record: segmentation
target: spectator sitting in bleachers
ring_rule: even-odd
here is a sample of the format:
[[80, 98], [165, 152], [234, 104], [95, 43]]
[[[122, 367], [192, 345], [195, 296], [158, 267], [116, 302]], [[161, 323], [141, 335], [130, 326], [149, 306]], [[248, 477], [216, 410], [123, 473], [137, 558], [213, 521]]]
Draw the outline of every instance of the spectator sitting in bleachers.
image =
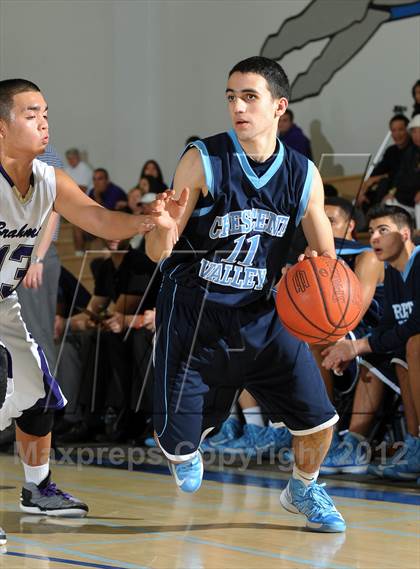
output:
[[[363, 319], [354, 331], [349, 334], [351, 338], [360, 337], [366, 334], [370, 329], [378, 324], [383, 310], [383, 293], [384, 263], [378, 260], [371, 247], [365, 246], [352, 238], [355, 227], [354, 208], [349, 201], [339, 197], [332, 197], [325, 200], [325, 211], [332, 227], [337, 256], [345, 261], [354, 271], [361, 283], [362, 287], [363, 309]], [[323, 473], [335, 473], [340, 471], [353, 473], [366, 471], [368, 467], [368, 462], [365, 457], [354, 452], [361, 437], [367, 433], [352, 429], [354, 425], [350, 425], [350, 432], [346, 434], [344, 441], [345, 447], [349, 450], [343, 463], [342, 447], [338, 448], [342, 440], [335, 431], [332, 444], [321, 468]], [[359, 375], [356, 362], [345, 370], [344, 377], [337, 377], [321, 366], [322, 359], [321, 352], [325, 347], [312, 346], [312, 351], [317, 361], [331, 401], [336, 404], [335, 395], [344, 392], [351, 392], [360, 374], [359, 382], [368, 381], [367, 375], [370, 371], [366, 368], [361, 368]]]
[[365, 210], [381, 201], [391, 188], [395, 187], [395, 180], [400, 167], [403, 154], [411, 142], [410, 136], [407, 127], [409, 120], [404, 114], [397, 114], [390, 119], [389, 127], [394, 144], [387, 148], [381, 160], [375, 167], [370, 177], [363, 183], [357, 199], [357, 205]]
[[142, 213], [142, 207], [140, 201], [143, 194], [141, 190], [136, 186], [129, 191], [127, 197], [127, 207], [124, 209], [129, 213], [133, 213], [134, 215], [138, 215]]
[[139, 179], [137, 187], [138, 187], [143, 195], [149, 193], [153, 193], [155, 194], [161, 192], [161, 185], [156, 178], [146, 175], [142, 175]]
[[65, 170], [75, 182], [79, 185], [80, 189], [86, 193], [92, 186], [92, 170], [90, 166], [81, 160], [80, 152], [77, 148], [73, 148], [66, 151], [66, 158], [69, 166], [65, 168]]
[[[107, 170], [103, 168], [96, 168], [93, 174], [93, 187], [87, 192], [90, 197], [108, 209], [124, 209], [127, 205], [127, 196], [123, 189], [111, 182]], [[94, 242], [95, 246], [101, 248], [103, 247], [103, 240], [92, 236], [78, 227], [74, 226], [73, 233], [76, 256], [83, 256], [86, 244]]]
[[412, 90], [412, 96], [414, 101], [413, 104], [413, 109], [411, 117], [413, 118], [415, 115], [420, 114], [420, 80], [417, 80], [415, 84], [413, 85]]
[[369, 213], [369, 223], [370, 243], [379, 261], [386, 262], [384, 286], [385, 299], [384, 304], [384, 314], [378, 326], [371, 330], [371, 334], [355, 340], [343, 340], [324, 350], [323, 366], [327, 369], [339, 370], [348, 362], [360, 355], [367, 359], [366, 354], [381, 354], [377, 366], [369, 368], [378, 375], [373, 380], [379, 385], [377, 377], [385, 377], [379, 373], [381, 369], [391, 358], [400, 386], [408, 434], [405, 438], [405, 452], [401, 461], [394, 461], [374, 469], [374, 473], [385, 477], [408, 480], [417, 478], [420, 474], [420, 290], [418, 284], [420, 280], [420, 247], [414, 245], [412, 240], [413, 222], [407, 211], [396, 206], [377, 205]]
[[150, 192], [159, 193], [166, 190], [168, 187], [164, 181], [162, 171], [158, 163], [154, 160], [147, 160], [142, 167], [141, 172], [139, 177], [139, 181], [144, 177], [151, 177], [155, 179], [157, 183], [149, 188], [144, 193]]
[[93, 175], [93, 187], [88, 192], [89, 197], [90, 197], [108, 209], [112, 210], [125, 208], [127, 205], [127, 196], [124, 190], [112, 182], [110, 181], [108, 171], [103, 168], [95, 168]]
[[401, 161], [400, 168], [395, 178], [395, 190], [391, 191], [384, 199], [385, 203], [389, 205], [396, 205], [404, 208], [414, 217], [416, 224], [416, 228], [420, 230], [420, 113], [409, 122], [408, 128], [412, 139], [412, 143], [405, 151]]
[[278, 125], [278, 135], [283, 143], [299, 152], [308, 158], [312, 160], [312, 153], [310, 141], [305, 135], [300, 127], [297, 126], [294, 122], [294, 113], [289, 109], [287, 109], [284, 114], [280, 117]]
[[[108, 408], [123, 410], [129, 405], [129, 393], [132, 386], [133, 358], [136, 362], [136, 350], [131, 354], [131, 345], [141, 343], [147, 335], [151, 349], [151, 332], [145, 333], [141, 327], [150, 325], [150, 314], [143, 315], [145, 311], [153, 309], [159, 285], [158, 281], [149, 288], [147, 297], [143, 298], [156, 267], [141, 250], [130, 250], [126, 255], [123, 251], [127, 246], [127, 242], [107, 242], [112, 255], [107, 259], [95, 259], [92, 269], [95, 281], [95, 290], [86, 310], [70, 319], [70, 333], [67, 337], [59, 367], [57, 377], [64, 392], [70, 400], [77, 403], [65, 419], [74, 426], [61, 436], [62, 442], [83, 440], [91, 436], [93, 432], [104, 428], [102, 416]], [[129, 326], [134, 329], [125, 343], [123, 333]], [[121, 372], [123, 366], [125, 371]]]

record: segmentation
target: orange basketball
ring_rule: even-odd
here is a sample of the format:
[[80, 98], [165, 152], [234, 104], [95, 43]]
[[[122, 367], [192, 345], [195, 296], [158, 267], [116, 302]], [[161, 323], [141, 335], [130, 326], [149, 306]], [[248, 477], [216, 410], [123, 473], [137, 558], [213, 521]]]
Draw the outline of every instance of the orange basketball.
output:
[[293, 266], [280, 280], [277, 291], [276, 304], [279, 316], [283, 324], [289, 332], [303, 341], [313, 344], [323, 344], [335, 342], [355, 327], [360, 322], [362, 306], [362, 292], [359, 280], [354, 273], [346, 264], [328, 257], [317, 257], [307, 258]]

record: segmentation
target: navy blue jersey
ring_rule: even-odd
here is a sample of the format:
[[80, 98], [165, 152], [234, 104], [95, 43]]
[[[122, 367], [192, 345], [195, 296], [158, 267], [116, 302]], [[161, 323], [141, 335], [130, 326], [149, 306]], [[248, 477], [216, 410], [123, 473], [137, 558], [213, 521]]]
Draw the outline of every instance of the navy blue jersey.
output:
[[402, 273], [389, 265], [385, 265], [385, 278], [384, 282], [385, 296], [385, 312], [378, 328], [375, 328], [369, 338], [369, 342], [373, 352], [392, 352], [404, 349], [408, 339], [412, 336], [420, 333], [420, 246], [416, 246]]
[[236, 306], [246, 305], [269, 293], [280, 277], [295, 229], [305, 212], [309, 200], [314, 170], [313, 163], [300, 154], [278, 142], [275, 156], [259, 166], [256, 173], [252, 167], [233, 130], [190, 144], [200, 150], [208, 194], [199, 198], [196, 208], [172, 254], [162, 265], [162, 271], [179, 285], [201, 289], [207, 292], [209, 301]]
[[[371, 247], [363, 244], [355, 240], [350, 240], [334, 238], [336, 255], [345, 261], [353, 271], [355, 271], [356, 259], [358, 255], [366, 251], [372, 251]], [[374, 296], [370, 305], [363, 318], [362, 323], [370, 327], [375, 327], [378, 325], [383, 314], [384, 306], [384, 285], [381, 283], [377, 285]]]

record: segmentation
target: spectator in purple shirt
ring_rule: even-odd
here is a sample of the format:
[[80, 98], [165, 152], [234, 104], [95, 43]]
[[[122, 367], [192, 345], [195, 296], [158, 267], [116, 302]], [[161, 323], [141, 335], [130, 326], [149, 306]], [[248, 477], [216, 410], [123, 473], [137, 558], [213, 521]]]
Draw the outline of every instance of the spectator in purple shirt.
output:
[[294, 122], [294, 115], [291, 110], [287, 109], [284, 114], [280, 117], [278, 127], [278, 135], [283, 143], [299, 152], [308, 158], [312, 160], [312, 154], [310, 141], [303, 132]]
[[121, 209], [127, 206], [127, 196], [124, 190], [110, 181], [108, 171], [103, 168], [98, 168], [94, 170], [93, 177], [93, 188], [88, 193], [89, 197], [90, 197], [108, 209], [114, 210], [115, 209]]
[[[93, 188], [88, 191], [88, 196], [106, 208], [112, 210], [119, 209], [123, 209], [127, 207], [127, 196], [124, 190], [110, 181], [108, 171], [103, 168], [96, 168], [93, 174]], [[73, 231], [75, 250], [75, 256], [83, 256], [87, 244], [101, 246], [103, 241], [87, 233], [80, 228], [74, 226]]]

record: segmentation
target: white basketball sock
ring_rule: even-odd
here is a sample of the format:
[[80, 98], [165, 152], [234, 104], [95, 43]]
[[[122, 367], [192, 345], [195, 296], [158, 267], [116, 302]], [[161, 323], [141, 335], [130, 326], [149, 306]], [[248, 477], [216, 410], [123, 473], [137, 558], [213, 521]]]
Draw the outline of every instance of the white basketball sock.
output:
[[33, 483], [38, 485], [48, 476], [50, 468], [49, 467], [49, 460], [48, 463], [37, 466], [30, 466], [22, 462], [24, 470], [25, 476], [25, 481], [28, 483]]
[[257, 426], [264, 427], [264, 421], [261, 412], [261, 408], [258, 406], [254, 406], [256, 407], [251, 407], [243, 410], [244, 417], [247, 424], [252, 424]]
[[293, 471], [292, 476], [294, 479], [299, 480], [306, 486], [308, 486], [317, 480], [319, 474], [319, 470], [316, 471], [312, 473], [308, 473], [301, 470], [295, 465], [293, 467]]

